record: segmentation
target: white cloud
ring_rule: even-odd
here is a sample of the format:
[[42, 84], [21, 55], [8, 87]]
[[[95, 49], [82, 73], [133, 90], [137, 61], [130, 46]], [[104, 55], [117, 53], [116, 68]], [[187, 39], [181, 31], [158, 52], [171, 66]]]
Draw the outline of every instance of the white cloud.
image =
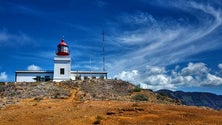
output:
[[134, 82], [134, 84], [138, 84], [136, 82], [139, 76], [138, 71], [137, 70], [134, 70], [130, 71], [123, 71], [117, 75], [114, 76], [114, 78], [122, 79], [122, 80]]
[[218, 67], [221, 69], [222, 69], [222, 63], [217, 65], [219, 66]]
[[147, 65], [146, 68], [146, 72], [149, 74], [161, 74], [166, 73], [166, 71], [164, 67], [154, 66]]
[[185, 67], [180, 71], [176, 72], [176, 76], [175, 73], [172, 79], [171, 83], [176, 85], [177, 87], [182, 86], [209, 86], [222, 85], [222, 79], [221, 77], [211, 73], [209, 69], [206, 65], [207, 64], [201, 63], [189, 63], [187, 67]]
[[0, 32], [0, 41], [7, 41], [8, 40], [10, 36], [4, 32]]
[[1, 72], [0, 75], [0, 81], [6, 81], [8, 77], [6, 73], [7, 72]]
[[133, 25], [137, 25], [139, 24], [146, 25], [156, 23], [156, 21], [153, 17], [153, 16], [147, 13], [139, 12], [138, 12], [134, 15], [126, 14], [121, 17], [121, 18], [125, 23], [129, 23]]
[[31, 38], [26, 34], [22, 32], [18, 32], [15, 34], [9, 33], [7, 29], [3, 29], [1, 30], [0, 28], [0, 41], [1, 45], [8, 46], [15, 46], [22, 45], [32, 42]]
[[[107, 67], [110, 72], [113, 72], [114, 75], [122, 71], [143, 70], [146, 65], [159, 66], [166, 66], [190, 60], [191, 56], [199, 54], [208, 51], [217, 49], [222, 47], [221, 38], [213, 34], [222, 24], [222, 11], [216, 7], [206, 4], [187, 1], [176, 5], [172, 2], [167, 2], [168, 4], [163, 6], [178, 8], [178, 10], [192, 15], [192, 20], [191, 17], [185, 15], [175, 19], [172, 19], [165, 16], [162, 18], [158, 18], [147, 12], [138, 11], [134, 13], [123, 14], [118, 23], [119, 24], [115, 23], [113, 27], [111, 27], [112, 35], [114, 34], [114, 37], [108, 37], [112, 43], [116, 43], [115, 47], [117, 50], [122, 49], [118, 45], [124, 46], [125, 51], [117, 56], [119, 57], [111, 57], [114, 59], [108, 62]], [[120, 26], [129, 27], [123, 30]], [[112, 28], [116, 26], [116, 30]], [[180, 3], [181, 1], [175, 2]], [[199, 23], [194, 23], [196, 21]]]
[[33, 64], [31, 65], [30, 65], [26, 68], [29, 70], [41, 70], [41, 68], [40, 67]]
[[206, 85], [210, 86], [215, 85], [213, 86], [221, 85], [222, 83], [222, 78], [208, 73], [207, 76], [207, 78], [204, 84], [203, 82], [203, 86], [204, 85], [208, 86]]
[[179, 36], [180, 36], [182, 32], [179, 30], [184, 30], [180, 28], [182, 27], [175, 26], [164, 28], [165, 26], [164, 22], [162, 22], [158, 20], [155, 19], [151, 14], [143, 12], [138, 12], [136, 13], [131, 15], [129, 14], [123, 15], [121, 19], [125, 24], [123, 25], [129, 25], [129, 27], [137, 27], [122, 32], [118, 34], [120, 34], [117, 38], [118, 41], [127, 44], [132, 45], [146, 43], [157, 43], [166, 41], [170, 41], [175, 39]]
[[180, 87], [188, 87], [197, 86], [195, 87], [202, 86], [213, 86], [222, 85], [222, 79], [221, 77], [211, 73], [204, 63], [200, 62], [201, 63], [189, 63], [187, 67], [185, 67], [180, 70], [179, 70], [177, 65], [173, 70], [169, 71], [166, 71], [164, 67], [152, 66], [146, 66], [146, 70], [144, 71], [133, 70], [131, 71], [124, 71], [115, 76], [116, 77], [124, 80], [129, 81], [137, 85], [140, 84], [141, 87], [155, 90], [164, 89], [169, 89], [173, 90]]
[[187, 67], [183, 68], [181, 72], [181, 75], [185, 76], [192, 75], [198, 75], [201, 76], [199, 75], [207, 74], [209, 69], [206, 67], [204, 63], [189, 63]]

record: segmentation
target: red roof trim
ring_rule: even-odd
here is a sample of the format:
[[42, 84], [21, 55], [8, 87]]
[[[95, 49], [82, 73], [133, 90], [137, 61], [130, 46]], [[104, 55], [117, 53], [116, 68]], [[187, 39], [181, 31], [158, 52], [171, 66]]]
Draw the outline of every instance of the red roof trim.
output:
[[60, 44], [57, 45], [59, 46], [68, 46], [65, 42], [63, 38], [60, 43]]
[[70, 54], [66, 52], [57, 52], [56, 55], [66, 56]]

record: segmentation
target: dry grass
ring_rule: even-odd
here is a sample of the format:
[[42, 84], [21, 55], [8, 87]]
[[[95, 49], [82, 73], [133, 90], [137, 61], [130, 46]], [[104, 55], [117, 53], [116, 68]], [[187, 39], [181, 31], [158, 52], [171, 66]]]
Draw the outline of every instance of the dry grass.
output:
[[[84, 81], [75, 81], [60, 83], [52, 83], [20, 84], [4, 86], [0, 87], [0, 107], [0, 125], [70, 125], [68, 124], [77, 125], [90, 125], [94, 124], [109, 125], [158, 125], [222, 125], [222, 111], [217, 111], [205, 108], [189, 107], [185, 106], [173, 105], [176, 104], [173, 99], [165, 98], [158, 98], [159, 95], [149, 90], [133, 91], [136, 87], [124, 81], [107, 80], [107, 81], [86, 80]], [[148, 101], [140, 102], [132, 102], [132, 97], [142, 94], [148, 97]], [[11, 94], [12, 92], [16, 92], [16, 94]]]
[[[8, 106], [4, 109], [0, 110], [0, 125], [13, 125], [17, 124], [28, 125], [32, 124], [33, 125], [37, 124], [40, 125], [49, 125], [53, 124], [62, 125], [67, 124], [90, 125], [99, 119], [99, 123], [103, 125], [119, 125], [117, 124], [134, 125], [160, 124], [163, 125], [222, 125], [222, 111], [217, 111], [209, 109], [200, 108], [174, 105], [161, 104], [151, 103], [138, 102], [116, 101], [86, 101], [84, 102], [74, 101], [70, 98], [71, 99], [46, 99], [38, 101], [31, 99], [27, 99], [20, 102], [19, 104], [15, 105]], [[107, 112], [112, 112], [112, 115], [107, 115]]]

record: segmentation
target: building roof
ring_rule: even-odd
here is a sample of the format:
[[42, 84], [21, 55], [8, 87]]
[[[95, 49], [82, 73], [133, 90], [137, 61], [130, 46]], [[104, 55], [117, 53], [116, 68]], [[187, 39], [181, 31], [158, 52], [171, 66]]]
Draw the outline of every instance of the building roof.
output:
[[53, 73], [53, 71], [49, 70], [18, 70], [14, 72], [18, 73]]
[[64, 39], [64, 37], [58, 45], [59, 46], [69, 46], [65, 43]]
[[[14, 72], [18, 73], [52, 73], [55, 71], [49, 70], [18, 70]], [[105, 71], [71, 71], [71, 74], [107, 74], [107, 72]]]

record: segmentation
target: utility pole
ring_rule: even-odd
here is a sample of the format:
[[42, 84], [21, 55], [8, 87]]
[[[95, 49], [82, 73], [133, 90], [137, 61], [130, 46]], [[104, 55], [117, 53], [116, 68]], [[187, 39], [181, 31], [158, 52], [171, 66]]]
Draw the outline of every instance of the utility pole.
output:
[[104, 31], [102, 31], [102, 57], [103, 61], [102, 59], [103, 63], [103, 71], [105, 71], [105, 55], [104, 42]]
[[92, 79], [92, 64], [91, 57], [91, 53], [90, 56], [90, 75]]

